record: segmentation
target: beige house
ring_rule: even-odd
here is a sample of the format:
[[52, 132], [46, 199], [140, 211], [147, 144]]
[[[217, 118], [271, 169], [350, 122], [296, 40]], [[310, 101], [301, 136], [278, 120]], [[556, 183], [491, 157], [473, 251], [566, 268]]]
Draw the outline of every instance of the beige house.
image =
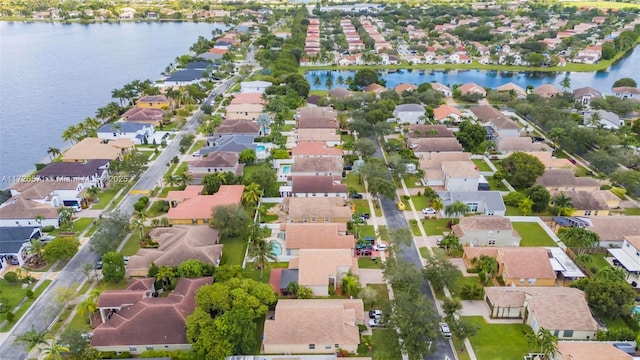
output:
[[509, 155], [516, 152], [548, 152], [550, 153], [554, 150], [546, 144], [542, 142], [533, 142], [533, 139], [529, 137], [508, 137], [504, 138], [498, 139], [497, 143], [496, 150], [504, 155]]
[[292, 148], [291, 152], [294, 159], [302, 157], [331, 157], [338, 158], [342, 159], [343, 153], [342, 149], [327, 146], [326, 142], [313, 141], [315, 142], [298, 142], [295, 147]]
[[526, 288], [505, 286], [506, 287], [485, 287], [485, 300], [490, 310], [490, 317], [495, 318], [520, 318], [536, 332], [540, 327], [551, 331], [553, 335], [563, 340], [585, 340], [594, 339], [598, 326], [592, 316], [583, 291], [574, 288], [564, 287], [530, 287]]
[[462, 152], [463, 148], [457, 140], [456, 138], [412, 138], [408, 140], [409, 147], [413, 150], [416, 155], [423, 153], [436, 152]]
[[[465, 247], [463, 250], [463, 259], [468, 267], [473, 267], [473, 258], [479, 259], [483, 255], [495, 258], [498, 262], [498, 276], [501, 276], [507, 286], [529, 287], [536, 286], [555, 286], [556, 274], [551, 264], [550, 250], [545, 248], [533, 247]], [[527, 258], [527, 262], [522, 260]]]
[[96, 159], [117, 160], [121, 160], [123, 155], [134, 147], [132, 140], [124, 138], [111, 141], [109, 141], [97, 138], [91, 138], [87, 137], [79, 142], [63, 153], [62, 157], [62, 161], [67, 162], [83, 162]]
[[528, 154], [537, 158], [541, 161], [547, 170], [552, 169], [575, 169], [575, 165], [571, 163], [568, 159], [554, 157], [552, 152], [542, 151], [544, 152], [528, 152]]
[[344, 165], [344, 162], [342, 158], [334, 157], [301, 157], [296, 159], [294, 163], [291, 166], [291, 176], [331, 176], [334, 181], [339, 181], [342, 177], [342, 173]]
[[612, 216], [604, 217], [598, 216], [585, 219], [587, 223], [586, 229], [598, 234], [601, 240], [600, 242], [601, 246], [609, 247], [609, 244], [613, 244], [617, 247], [621, 247], [625, 237], [628, 236], [632, 236], [640, 234], [640, 216]]
[[620, 199], [608, 190], [577, 191], [559, 191], [551, 193], [552, 197], [559, 195], [561, 193], [570, 198], [574, 209], [572, 216], [609, 216], [610, 209], [619, 208]]
[[265, 107], [261, 104], [231, 104], [226, 107], [226, 120], [233, 120], [242, 119], [251, 120], [255, 121], [263, 111]]
[[296, 142], [321, 142], [325, 143], [327, 147], [333, 147], [341, 144], [341, 139], [334, 129], [297, 129], [295, 133]]
[[289, 265], [289, 269], [298, 269], [298, 285], [310, 288], [313, 292], [314, 296], [329, 296], [329, 287], [337, 289], [343, 277], [350, 271], [355, 274], [359, 273], [357, 259], [352, 254], [352, 250], [348, 249], [300, 249], [298, 257], [290, 260]]
[[480, 178], [480, 174], [475, 164], [470, 161], [446, 161], [442, 163], [442, 171], [444, 175], [444, 185], [446, 190], [458, 192], [467, 191], [477, 191]]
[[334, 198], [326, 197], [315, 198], [292, 197], [284, 199], [283, 210], [288, 212], [288, 222], [297, 223], [302, 223], [313, 222], [314, 219], [322, 219], [321, 222], [340, 223], [347, 223], [351, 218], [352, 211], [343, 198]]
[[286, 248], [286, 255], [291, 256], [298, 256], [301, 249], [350, 249], [352, 257], [354, 254], [355, 240], [354, 235], [347, 235], [347, 228], [346, 224], [330, 223], [284, 223], [280, 225], [280, 231], [278, 237], [283, 241]]
[[461, 244], [475, 247], [490, 246], [497, 246], [501, 247], [510, 246], [519, 246], [521, 237], [513, 228], [510, 220], [504, 217], [498, 216], [491, 216], [479, 215], [481, 216], [461, 217], [459, 224], [452, 226], [453, 233], [457, 235]]
[[594, 341], [559, 341], [556, 348], [557, 353], [555, 355], [552, 360], [632, 360], [634, 357], [617, 348], [610, 343]]
[[540, 185], [551, 191], [594, 191], [599, 190], [601, 185], [600, 181], [590, 177], [576, 177], [572, 169], [548, 169], [541, 176], [536, 179], [536, 185]]
[[364, 306], [362, 300], [358, 299], [349, 300], [345, 299], [314, 299], [296, 300], [282, 299], [277, 302], [274, 317], [265, 321], [262, 353], [269, 354], [334, 354], [340, 349], [355, 353], [360, 342], [360, 337], [358, 325], [364, 325]]

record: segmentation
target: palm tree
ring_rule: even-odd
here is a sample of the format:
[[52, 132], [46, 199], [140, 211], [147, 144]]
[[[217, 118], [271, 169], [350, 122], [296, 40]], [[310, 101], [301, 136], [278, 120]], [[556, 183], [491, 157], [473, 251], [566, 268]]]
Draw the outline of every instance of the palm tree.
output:
[[551, 202], [554, 206], [555, 212], [556, 210], [557, 215], [562, 216], [567, 216], [571, 214], [573, 207], [572, 200], [569, 196], [568, 198], [563, 192], [558, 195], [554, 196], [551, 200]]
[[326, 79], [325, 84], [325, 85], [327, 89], [331, 89], [333, 86], [333, 77], [329, 74]]
[[450, 218], [463, 216], [468, 210], [468, 206], [464, 203], [460, 201], [457, 201], [453, 203], [452, 204], [445, 207], [445, 216]]
[[32, 349], [32, 348], [43, 344], [47, 344], [47, 338], [48, 332], [46, 329], [38, 332], [32, 324], [31, 330], [21, 334], [16, 335], [14, 342], [18, 343], [22, 343], [26, 344], [28, 349]]
[[40, 264], [42, 259], [43, 259], [44, 247], [44, 243], [39, 239], [32, 239], [28, 245], [27, 250], [27, 251], [35, 260], [35, 264], [38, 265]]
[[264, 240], [259, 240], [252, 243], [249, 248], [248, 255], [252, 258], [254, 263], [260, 270], [260, 279], [264, 278], [263, 277], [263, 272], [264, 268], [269, 266], [269, 260], [276, 262], [279, 261], [277, 257], [273, 252], [273, 244]]
[[49, 147], [47, 150], [47, 153], [52, 161], [53, 161], [54, 158], [61, 154], [61, 151], [57, 148], [53, 147]]
[[602, 120], [602, 115], [597, 111], [591, 113], [590, 118], [588, 122], [588, 126], [596, 128], [601, 126], [600, 120]]
[[359, 277], [351, 272], [350, 270], [343, 278], [340, 285], [340, 290], [343, 295], [347, 295], [351, 297], [357, 297], [362, 287], [359, 281]]
[[539, 347], [539, 353], [542, 354], [545, 359], [550, 359], [557, 353], [557, 348], [558, 338], [555, 336], [548, 330], [542, 327], [535, 333], [527, 334], [527, 341], [533, 349], [537, 351]]
[[177, 179], [174, 175], [170, 173], [166, 173], [163, 177], [164, 182], [169, 186], [172, 187], [178, 184], [178, 180]]
[[565, 92], [569, 92], [568, 91], [571, 87], [571, 80], [569, 76], [567, 74], [560, 83], [561, 86]]
[[444, 247], [445, 249], [446, 254], [449, 255], [453, 250], [462, 248], [458, 236], [454, 233], [452, 232], [443, 237], [440, 243], [440, 246]]
[[66, 225], [71, 224], [75, 211], [73, 208], [69, 207], [59, 207], [57, 213], [58, 211], [59, 222], [60, 220], [61, 225]]
[[440, 197], [437, 197], [433, 199], [431, 203], [431, 207], [438, 213], [444, 208], [444, 205]]
[[88, 134], [94, 135], [96, 131], [97, 131], [101, 124], [96, 118], [86, 117], [83, 123], [85, 127]]
[[186, 171], [185, 171], [178, 175], [178, 177], [177, 182], [182, 189], [186, 188], [193, 180], [192, 176]]
[[263, 194], [259, 184], [255, 183], [250, 183], [252, 184], [246, 185], [242, 195], [242, 201], [246, 204], [257, 204]]
[[158, 272], [156, 275], [156, 280], [161, 282], [163, 287], [164, 288], [165, 288], [171, 284], [175, 278], [175, 272], [173, 267], [169, 266], [161, 266], [158, 268]]
[[87, 197], [87, 201], [88, 200], [91, 202], [96, 199], [96, 198], [100, 191], [98, 187], [94, 186], [89, 187], [86, 192]]
[[145, 225], [143, 220], [139, 218], [135, 217], [137, 218], [132, 219], [130, 223], [130, 229], [135, 230], [133, 229], [138, 230], [139, 234], [139, 238], [141, 241], [144, 237], [145, 229]]
[[314, 76], [314, 80], [313, 84], [315, 87], [319, 87], [322, 83], [320, 77], [317, 75]]
[[123, 88], [121, 89], [116, 89], [112, 90], [112, 98], [117, 99], [119, 100], [120, 106], [124, 106], [125, 102], [126, 99], [127, 101], [127, 94], [125, 89]]
[[343, 77], [341, 76], [343, 75], [339, 75], [337, 79], [337, 84], [340, 85], [344, 85], [345, 81]]
[[62, 354], [70, 351], [68, 347], [58, 344], [56, 340], [50, 340], [47, 347], [43, 348], [38, 359], [41, 360], [63, 360]]
[[92, 325], [92, 315], [97, 309], [97, 304], [96, 299], [95, 299], [90, 296], [88, 297], [87, 297], [79, 303], [78, 302], [77, 312], [82, 316], [86, 314], [88, 316], [90, 324]]
[[63, 141], [67, 142], [67, 141], [72, 143], [73, 144], [77, 141], [78, 131], [76, 127], [72, 125], [63, 131], [62, 136]]

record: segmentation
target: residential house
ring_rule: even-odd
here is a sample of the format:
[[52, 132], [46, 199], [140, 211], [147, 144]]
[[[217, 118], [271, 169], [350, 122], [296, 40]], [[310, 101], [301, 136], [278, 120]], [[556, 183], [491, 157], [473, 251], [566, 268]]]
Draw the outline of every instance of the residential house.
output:
[[353, 94], [352, 92], [344, 88], [337, 87], [332, 89], [328, 91], [328, 95], [336, 99], [342, 99], [347, 98], [352, 96]]
[[545, 286], [554, 287], [557, 276], [551, 263], [550, 249], [540, 247], [465, 247], [463, 258], [467, 266], [472, 266], [474, 257], [478, 259], [483, 255], [495, 258], [498, 263], [498, 276], [502, 277], [506, 286], [518, 286], [522, 287], [541, 286]]
[[325, 142], [314, 141], [316, 142], [298, 142], [295, 147], [292, 148], [291, 153], [293, 159], [304, 157], [327, 157], [338, 158], [342, 159], [343, 153], [341, 149], [333, 147], [329, 147]]
[[[603, 110], [596, 110], [592, 112], [584, 113], [583, 124], [588, 127], [600, 127], [606, 129], [610, 129], [617, 130], [624, 125], [624, 121], [620, 119], [618, 115], [612, 112]], [[599, 119], [597, 120], [597, 124], [594, 124], [593, 115], [595, 113], [599, 114]]]
[[351, 249], [300, 249], [298, 257], [290, 260], [289, 265], [289, 269], [298, 269], [298, 285], [310, 288], [313, 292], [314, 296], [329, 296], [329, 287], [337, 289], [343, 277], [350, 271], [354, 274], [358, 274], [358, 264], [357, 259], [353, 256]]
[[343, 158], [333, 157], [302, 157], [295, 159], [295, 162], [291, 166], [291, 176], [295, 177], [300, 176], [329, 176], [335, 181], [341, 181], [344, 164]]
[[469, 213], [478, 213], [488, 215], [494, 215], [505, 216], [506, 207], [505, 206], [501, 195], [499, 191], [471, 191], [463, 192], [439, 191], [437, 192], [445, 207], [457, 201], [467, 204], [467, 209]]
[[240, 83], [240, 93], [258, 93], [262, 94], [267, 90], [265, 89], [273, 85], [271, 82], [265, 81], [246, 81]]
[[342, 143], [340, 135], [336, 133], [335, 129], [329, 128], [323, 128], [321, 129], [299, 129], [295, 130], [295, 136], [296, 142], [320, 142], [326, 144], [327, 147], [334, 147], [339, 145]]
[[144, 123], [157, 127], [163, 122], [164, 114], [163, 110], [148, 108], [134, 107], [125, 112], [122, 116], [122, 118], [125, 122]]
[[517, 98], [522, 99], [526, 99], [527, 95], [526, 91], [523, 88], [512, 82], [509, 82], [509, 83], [499, 86], [497, 89], [498, 92], [513, 92]]
[[205, 186], [199, 185], [191, 185], [180, 191], [169, 191], [166, 198], [170, 205], [167, 217], [172, 225], [208, 224], [216, 207], [227, 205], [240, 205], [242, 201], [242, 194], [244, 189], [244, 185], [222, 185], [216, 193], [212, 195], [201, 195]]
[[[99, 351], [129, 352], [131, 354], [138, 355], [145, 351], [156, 349], [165, 351], [180, 350], [191, 350], [191, 345], [187, 339], [185, 327], [187, 317], [195, 310], [196, 304], [195, 298], [197, 289], [213, 282], [213, 278], [208, 277], [202, 278], [180, 278], [174, 290], [165, 297], [149, 297], [143, 298], [133, 304], [124, 304], [119, 310], [111, 311], [106, 321], [93, 330], [93, 336], [91, 340], [91, 346]], [[104, 291], [101, 296], [106, 296], [110, 291]], [[130, 301], [128, 295], [124, 301]], [[153, 326], [149, 325], [152, 318]]]
[[470, 161], [444, 161], [442, 164], [442, 171], [444, 175], [444, 186], [447, 191], [463, 192], [464, 191], [477, 191], [480, 178], [480, 174], [477, 169], [474, 163]]
[[103, 323], [110, 319], [113, 314], [124, 307], [133, 305], [143, 299], [153, 297], [157, 294], [155, 287], [155, 279], [150, 277], [140, 277], [142, 278], [130, 279], [125, 289], [117, 290], [111, 290], [102, 292], [98, 298], [96, 303], [98, 312], [100, 316], [100, 322]]
[[256, 144], [254, 143], [255, 135], [215, 134], [214, 136], [207, 138], [207, 146], [206, 146], [199, 150], [199, 154], [202, 156], [216, 152], [224, 152], [224, 151], [241, 153], [240, 152], [245, 149], [251, 149], [256, 150]]
[[377, 96], [378, 96], [383, 92], [387, 91], [387, 88], [383, 86], [376, 83], [373, 83], [363, 88], [365, 89], [363, 89], [364, 92], [373, 93]]
[[169, 100], [166, 96], [162, 95], [150, 95], [148, 96], [144, 96], [140, 98], [140, 99], [136, 101], [136, 107], [162, 110], [165, 109], [169, 109], [171, 105]]
[[[578, 289], [567, 287], [516, 287], [503, 286], [499, 287], [485, 287], [485, 300], [490, 309], [491, 317], [496, 318], [520, 318], [536, 332], [541, 328], [548, 330], [560, 340], [583, 340], [594, 339], [598, 328], [597, 324], [592, 315], [586, 300], [584, 292]], [[587, 358], [575, 357], [581, 360]]]
[[158, 266], [169, 266], [174, 267], [189, 259], [196, 259], [206, 264], [219, 265], [224, 245], [218, 244], [219, 238], [218, 231], [208, 226], [175, 225], [171, 227], [158, 227], [151, 230], [148, 235], [151, 241], [158, 244], [158, 248], [140, 248], [135, 255], [131, 256], [126, 264], [126, 269], [128, 276], [146, 276], [149, 268], [152, 263]]
[[572, 169], [548, 169], [541, 176], [537, 178], [535, 184], [543, 186], [550, 191], [570, 191], [574, 190], [581, 191], [597, 191], [600, 189], [601, 183], [596, 179], [589, 177], [576, 177]]
[[460, 222], [452, 227], [453, 233], [457, 235], [461, 244], [474, 247], [492, 246], [505, 247], [512, 246], [516, 247], [520, 245], [521, 236], [513, 229], [510, 219], [500, 216], [491, 216], [482, 215], [478, 216], [461, 217]]
[[595, 64], [599, 61], [602, 56], [602, 46], [598, 45], [596, 46], [588, 46], [583, 49], [578, 51], [578, 53], [574, 56], [573, 61], [575, 63], [591, 64]]
[[396, 85], [394, 89], [399, 95], [401, 95], [406, 91], [413, 91], [417, 90], [417, 86], [413, 84], [406, 83], [402, 83], [397, 85]]
[[26, 258], [31, 241], [39, 239], [42, 235], [40, 226], [27, 227], [29, 226], [12, 226], [10, 227], [0, 227], [0, 269], [5, 269], [9, 264], [7, 263], [8, 259], [16, 259], [19, 266], [24, 266]]
[[462, 121], [463, 114], [456, 108], [445, 104], [446, 105], [441, 105], [433, 110], [434, 116], [434, 120], [442, 123], [448, 121], [456, 124]]
[[283, 241], [287, 256], [298, 256], [301, 249], [350, 249], [352, 257], [354, 255], [355, 241], [354, 235], [347, 235], [347, 228], [345, 223], [329, 223], [329, 218], [321, 219], [315, 218], [311, 218], [309, 223], [286, 223], [280, 224], [280, 231], [278, 235], [279, 239]]
[[98, 159], [103, 160], [117, 161], [121, 160], [123, 155], [128, 152], [133, 148], [134, 144], [132, 140], [125, 138], [121, 138], [116, 140], [110, 141], [98, 138], [93, 138], [87, 137], [74, 145], [62, 154], [62, 161], [67, 162], [85, 162]]
[[297, 114], [293, 117], [297, 119], [297, 129], [320, 129], [324, 128], [333, 129], [338, 129], [339, 125], [337, 121], [337, 112], [333, 109], [329, 107], [317, 107], [311, 108], [309, 107], [299, 108]]
[[599, 91], [591, 87], [584, 87], [578, 88], [573, 90], [573, 94], [575, 102], [577, 102], [584, 106], [590, 106], [591, 101], [595, 98], [604, 98], [603, 94]]
[[214, 174], [220, 172], [230, 172], [237, 176], [241, 175], [243, 170], [243, 165], [239, 163], [239, 153], [235, 152], [225, 152], [222, 151], [209, 154], [207, 157], [198, 157], [194, 160], [188, 160], [187, 163], [189, 170], [195, 181], [196, 179], [200, 181], [206, 174]]
[[220, 125], [215, 128], [214, 134], [219, 135], [244, 135], [258, 137], [261, 133], [260, 125], [254, 121], [244, 120], [224, 120]]
[[632, 87], [615, 87], [611, 89], [614, 94], [614, 95], [622, 99], [636, 99], [640, 98], [640, 89]]
[[5, 227], [38, 226], [48, 226], [59, 227], [59, 218], [56, 207], [48, 203], [44, 204], [18, 196], [9, 199], [0, 205], [0, 226]]
[[82, 183], [87, 187], [94, 186], [100, 188], [107, 186], [108, 182], [108, 178], [110, 161], [103, 159], [97, 159], [84, 162], [53, 162], [48, 164], [43, 168], [34, 174], [34, 179], [41, 181], [69, 182]]
[[481, 97], [486, 97], [486, 90], [482, 87], [474, 83], [468, 83], [460, 86], [459, 88], [461, 95], [479, 94], [483, 96]]
[[545, 98], [549, 98], [556, 97], [562, 95], [562, 91], [553, 85], [549, 83], [548, 83], [535, 88], [534, 87], [533, 93], [534, 93], [541, 97]]
[[409, 146], [417, 156], [421, 153], [436, 152], [459, 152], [464, 151], [462, 147], [459, 143], [456, 138], [409, 138], [408, 143]]
[[600, 246], [605, 247], [621, 247], [626, 236], [635, 236], [640, 235], [640, 216], [610, 216], [606, 217], [602, 216], [597, 216], [595, 217], [580, 217], [575, 219], [579, 220], [583, 227], [599, 235], [600, 239]]
[[292, 176], [291, 186], [281, 186], [280, 191], [283, 197], [285, 196], [302, 197], [341, 197], [345, 199], [347, 198], [347, 188], [346, 184], [342, 184], [334, 179], [334, 176], [326, 176]]
[[340, 349], [353, 353], [357, 353], [360, 342], [359, 325], [364, 325], [364, 307], [361, 299], [313, 299], [299, 300], [283, 299], [278, 301], [273, 318], [265, 320], [262, 353], [269, 354], [334, 354]]
[[487, 138], [490, 140], [494, 140], [499, 138], [514, 137], [519, 137], [522, 130], [519, 124], [505, 115], [497, 109], [489, 105], [483, 105], [471, 108], [471, 112], [480, 119], [487, 132]]
[[442, 93], [447, 97], [452, 97], [453, 92], [452, 91], [450, 88], [442, 84], [436, 82], [432, 84], [432, 89], [438, 91]]
[[396, 118], [398, 123], [403, 124], [417, 124], [423, 121], [424, 123], [426, 110], [422, 105], [416, 104], [404, 104], [396, 106], [393, 112], [393, 116]]
[[541, 161], [547, 170], [552, 169], [575, 169], [576, 166], [567, 159], [554, 157], [552, 153], [544, 151], [546, 152], [529, 152], [528, 154], [537, 158]]
[[496, 150], [503, 155], [508, 155], [512, 154], [516, 152], [523, 152], [527, 153], [532, 152], [547, 152], [552, 153], [553, 149], [544, 142], [534, 142], [531, 137], [508, 137], [502, 138], [497, 140]]
[[552, 356], [552, 360], [574, 360], [578, 359], [583, 360], [631, 360], [635, 358], [632, 355], [628, 354], [610, 343], [598, 341], [558, 341], [556, 348], [556, 354]]
[[242, 104], [235, 103], [237, 104], [230, 104], [225, 108], [226, 114], [226, 120], [238, 120], [242, 119], [255, 121], [260, 115], [264, 110], [264, 106], [261, 104], [246, 103]]
[[304, 223], [311, 222], [312, 218], [320, 219], [324, 222], [337, 223], [346, 223], [351, 219], [352, 213], [351, 209], [343, 198], [327, 197], [314, 198], [292, 197], [284, 198], [283, 206], [283, 210], [288, 213], [288, 222], [293, 223]]
[[637, 282], [639, 280], [640, 270], [640, 235], [635, 235], [633, 236], [629, 235], [627, 236], [623, 236], [622, 246], [619, 248], [608, 248], [607, 251], [615, 259], [611, 262], [617, 267], [622, 267], [627, 274], [627, 280]]
[[423, 153], [419, 154], [419, 166], [424, 172], [424, 176], [423, 181], [427, 186], [444, 188], [445, 184], [445, 176], [442, 165], [446, 162], [453, 162], [462, 161], [471, 162], [471, 154], [464, 152], [443, 152], [441, 153], [432, 152], [428, 153]]
[[575, 191], [570, 190], [551, 192], [552, 197], [560, 194], [561, 193], [570, 198], [573, 206], [573, 211], [572, 216], [608, 216], [610, 209], [619, 207], [620, 199], [608, 190]]
[[144, 144], [154, 133], [154, 129], [153, 125], [147, 123], [127, 122], [118, 122], [114, 123], [109, 123], [104, 125], [97, 130], [97, 134], [98, 138], [109, 141], [109, 140], [128, 139], [137, 145]]
[[[12, 196], [7, 202], [20, 198], [36, 202], [36, 203], [49, 205], [57, 208], [63, 206], [72, 207], [78, 211], [88, 206], [84, 195], [87, 184], [83, 182], [47, 181], [37, 181], [35, 182], [20, 182], [12, 184], [9, 189]], [[16, 225], [23, 225], [22, 221], [20, 224], [16, 223]]]
[[454, 138], [455, 136], [451, 130], [445, 125], [431, 125], [417, 124], [413, 124], [409, 126], [407, 136], [413, 138]]

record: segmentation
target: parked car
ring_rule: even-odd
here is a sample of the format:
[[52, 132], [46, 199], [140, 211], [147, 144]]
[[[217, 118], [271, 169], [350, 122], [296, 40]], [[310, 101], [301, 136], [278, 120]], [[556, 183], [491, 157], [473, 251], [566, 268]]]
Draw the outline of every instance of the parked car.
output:
[[389, 245], [385, 244], [374, 245], [374, 250], [381, 251], [386, 251], [388, 247], [388, 246]]
[[443, 239], [442, 237], [438, 238], [436, 241], [436, 245], [440, 246], [441, 243]]
[[360, 213], [359, 216], [360, 217], [365, 219], [366, 220], [370, 219], [370, 214], [368, 213]]
[[367, 248], [363, 248], [365, 249], [360, 249], [356, 250], [356, 255], [361, 256], [371, 256], [372, 254], [371, 250]]
[[443, 322], [439, 323], [439, 328], [441, 333], [444, 338], [449, 339], [452, 337], [450, 329], [447, 323]]
[[351, 196], [353, 200], [354, 199], [363, 199], [363, 195], [358, 193], [354, 194]]
[[345, 165], [343, 168], [343, 170], [348, 171], [352, 170], [352, 165]]
[[572, 163], [572, 164], [576, 164], [577, 163], [576, 160], [575, 160], [572, 158], [568, 158], [568, 161]]
[[432, 208], [426, 208], [422, 209], [423, 214], [436, 214], [436, 211]]
[[40, 241], [45, 244], [49, 243], [50, 242], [55, 239], [55, 237], [50, 235], [48, 235], [40, 238]]
[[103, 267], [103, 262], [101, 257], [96, 263], [95, 268], [98, 269], [102, 269]]
[[19, 265], [19, 261], [17, 257], [12, 257], [10, 260], [10, 265]]
[[369, 318], [371, 319], [378, 318], [378, 319], [382, 317], [382, 311], [380, 310], [370, 310], [369, 313]]
[[381, 319], [377, 318], [371, 318], [373, 319], [369, 319], [369, 326], [373, 328], [376, 327], [380, 327], [382, 326], [381, 321]]

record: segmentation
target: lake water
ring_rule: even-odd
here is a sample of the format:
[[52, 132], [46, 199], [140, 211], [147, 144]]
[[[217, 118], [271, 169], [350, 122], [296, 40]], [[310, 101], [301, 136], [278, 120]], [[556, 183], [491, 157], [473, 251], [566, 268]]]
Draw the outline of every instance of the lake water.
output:
[[[112, 101], [110, 91], [134, 80], [159, 79], [164, 68], [177, 57], [189, 53], [189, 48], [201, 35], [211, 39], [212, 30], [225, 27], [221, 24], [164, 22], [83, 25], [79, 24], [0, 22], [0, 178], [19, 175], [34, 169], [34, 164], [47, 157], [47, 147], [65, 148], [69, 144], [64, 144], [59, 135], [69, 126], [81, 122], [87, 117], [94, 117], [96, 109]], [[5, 188], [8, 183], [0, 183], [0, 188]]]
[[[415, 70], [400, 70], [396, 72], [381, 72], [380, 76], [386, 80], [388, 89], [402, 83], [410, 83], [418, 85], [425, 82], [437, 82], [447, 85], [460, 84], [472, 82], [485, 87], [496, 88], [509, 82], [513, 82], [524, 88], [529, 84], [535, 87], [548, 83], [552, 83], [558, 86], [567, 73], [563, 72], [558, 73], [538, 72], [504, 72], [480, 70], [462, 70], [436, 71], [426, 70], [422, 72]], [[608, 94], [613, 84], [619, 78], [627, 77], [635, 79], [640, 83], [640, 45], [632, 52], [605, 71], [591, 72], [577, 72], [569, 73], [572, 88], [590, 86]], [[349, 76], [353, 77], [355, 71], [309, 71], [304, 74], [313, 90], [326, 90], [326, 81], [328, 76], [332, 76], [334, 87], [338, 86], [336, 81], [340, 75], [345, 79]], [[321, 86], [314, 85], [316, 75], [320, 78]]]

